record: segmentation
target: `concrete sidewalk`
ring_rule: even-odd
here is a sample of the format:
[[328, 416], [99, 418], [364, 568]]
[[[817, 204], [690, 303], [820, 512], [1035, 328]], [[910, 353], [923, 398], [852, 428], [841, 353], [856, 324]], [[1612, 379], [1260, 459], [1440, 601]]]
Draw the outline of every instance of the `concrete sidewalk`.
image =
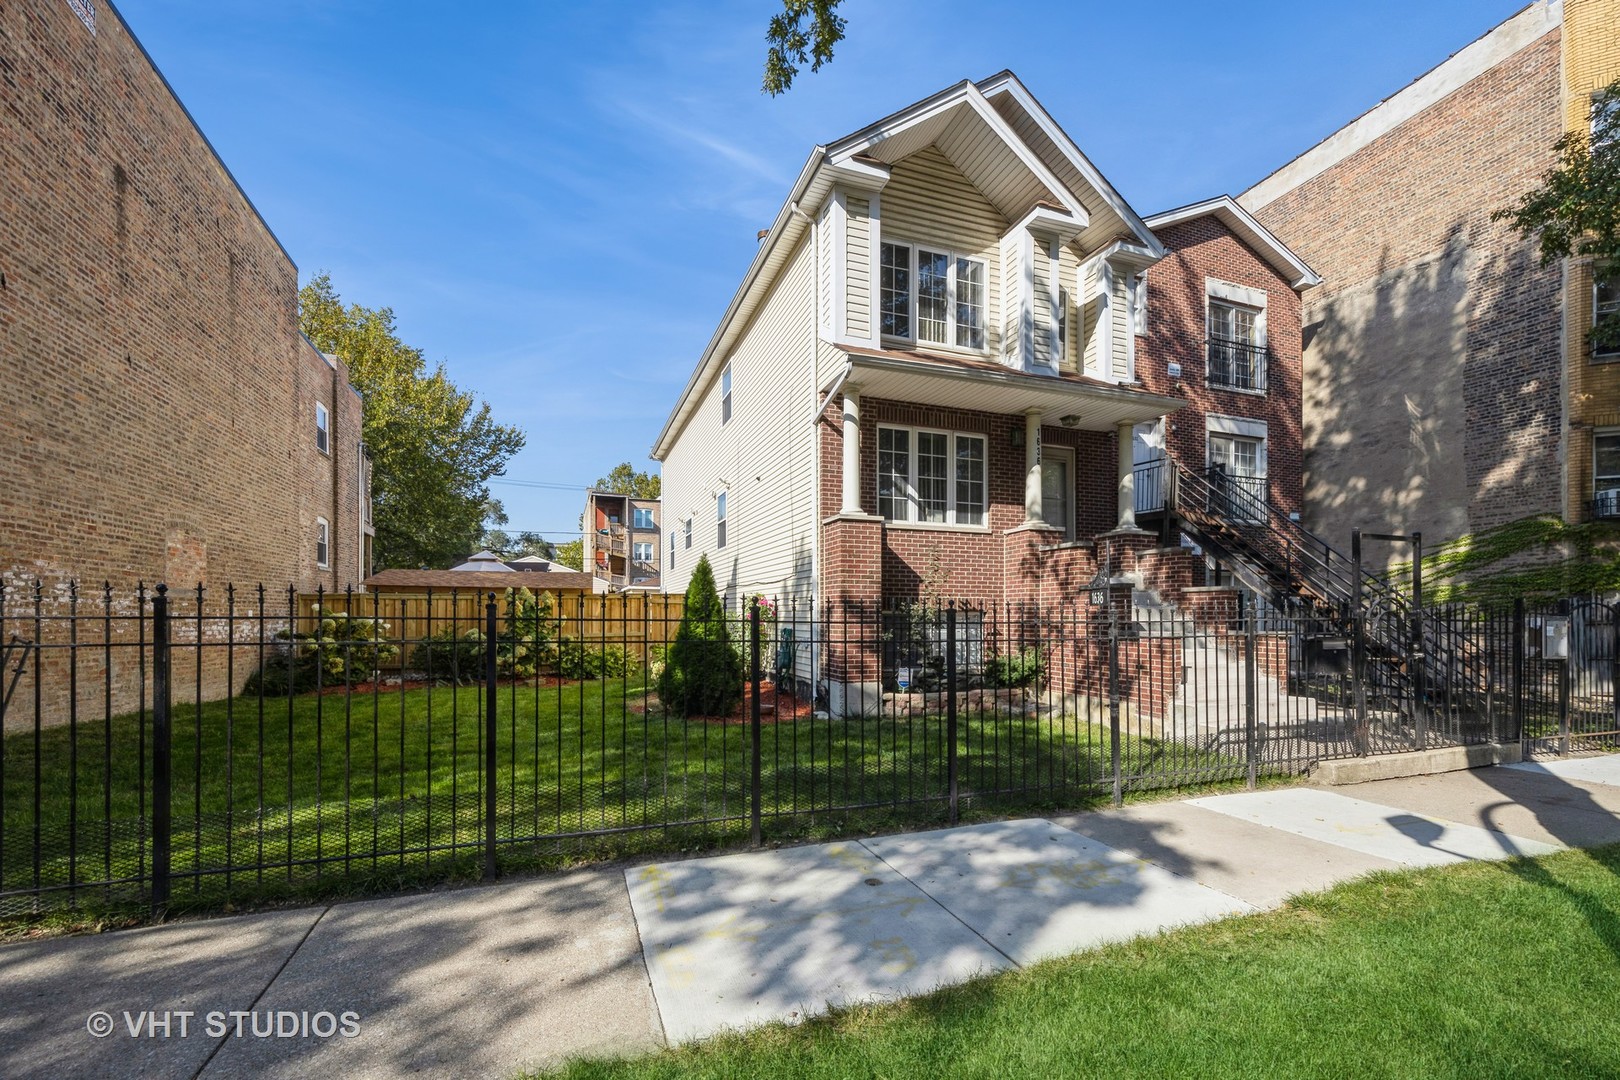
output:
[[821, 845], [580, 872], [486, 887], [189, 922], [96, 936], [0, 946], [0, 1076], [496, 1076], [595, 1052], [633, 1053], [770, 1018], [794, 1019], [838, 1002], [890, 998], [1137, 934], [1260, 908], [1377, 869], [1499, 857], [1620, 841], [1619, 756], [1382, 781], [1330, 791], [1301, 787]]

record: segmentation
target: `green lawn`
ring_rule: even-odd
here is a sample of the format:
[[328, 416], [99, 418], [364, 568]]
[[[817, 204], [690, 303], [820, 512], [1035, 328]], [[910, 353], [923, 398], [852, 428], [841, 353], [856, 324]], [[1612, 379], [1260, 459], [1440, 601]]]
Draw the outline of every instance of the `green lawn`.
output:
[[903, 1003], [850, 1009], [794, 1027], [779, 1025], [629, 1062], [579, 1062], [562, 1071], [570, 1079], [671, 1077], [843, 1077], [1355, 1078], [1591, 1078], [1620, 1076], [1613, 1004], [1620, 993], [1620, 846], [1530, 859], [1377, 875], [1297, 900], [1278, 911], [1180, 931], [980, 980]]
[[[388, 887], [417, 881], [472, 876], [481, 869], [484, 700], [479, 689], [444, 687], [428, 690], [231, 700], [175, 708], [173, 722], [173, 894], [178, 905]], [[528, 866], [720, 845], [747, 837], [749, 727], [666, 718], [640, 680], [605, 680], [551, 686], [505, 685], [497, 692], [497, 790], [502, 866]], [[111, 720], [5, 737], [0, 892], [138, 876], [150, 867], [151, 717], [125, 716]], [[795, 839], [944, 822], [947, 762], [944, 719], [931, 716], [850, 721], [805, 718], [762, 727], [762, 808], [768, 838]], [[1111, 791], [1108, 738], [1102, 715], [1040, 719], [1004, 714], [963, 716], [958, 727], [959, 785], [972, 815], [1001, 809], [1086, 805]], [[1239, 777], [1242, 763], [1170, 742], [1126, 738], [1122, 771], [1148, 786]], [[63, 906], [113, 907], [140, 901], [140, 889], [130, 886], [56, 891], [38, 905], [25, 895], [0, 896], [0, 919]]]

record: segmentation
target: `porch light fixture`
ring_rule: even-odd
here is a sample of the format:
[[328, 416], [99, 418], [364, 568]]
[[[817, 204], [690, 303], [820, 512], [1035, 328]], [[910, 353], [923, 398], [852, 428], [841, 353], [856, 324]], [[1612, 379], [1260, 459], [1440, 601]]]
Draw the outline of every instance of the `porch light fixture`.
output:
[[1062, 415], [1059, 419], [1059, 423], [1065, 428], [1074, 428], [1078, 426], [1081, 420], [1080, 414], [1075, 413]]

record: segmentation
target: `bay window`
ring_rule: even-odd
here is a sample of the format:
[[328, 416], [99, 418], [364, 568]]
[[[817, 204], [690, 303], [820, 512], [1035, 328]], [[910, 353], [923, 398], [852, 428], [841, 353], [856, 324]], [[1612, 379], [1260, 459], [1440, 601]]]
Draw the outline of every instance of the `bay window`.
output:
[[984, 436], [880, 426], [878, 433], [877, 474], [877, 503], [879, 515], [889, 521], [949, 525], [984, 526], [986, 519], [986, 441]]
[[880, 251], [880, 325], [883, 336], [978, 350], [986, 349], [987, 263], [951, 252], [905, 244], [883, 243]]

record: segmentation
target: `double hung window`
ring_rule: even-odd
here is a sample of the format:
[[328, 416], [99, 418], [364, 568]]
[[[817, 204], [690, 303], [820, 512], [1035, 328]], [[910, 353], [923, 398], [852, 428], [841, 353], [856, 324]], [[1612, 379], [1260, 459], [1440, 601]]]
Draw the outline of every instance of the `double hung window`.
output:
[[[1612, 273], [1609, 277], [1595, 280], [1593, 291], [1593, 322], [1594, 328], [1605, 319], [1620, 319], [1620, 273]], [[1603, 340], [1592, 340], [1592, 356], [1594, 361], [1603, 362], [1620, 361], [1620, 338], [1608, 336]]]
[[888, 521], [983, 526], [986, 512], [986, 439], [982, 436], [880, 426], [878, 433], [877, 497], [879, 514]]
[[651, 563], [654, 558], [653, 550], [654, 546], [651, 542], [634, 542], [633, 547], [633, 560], [638, 563]]
[[884, 336], [977, 350], [986, 349], [987, 267], [983, 260], [914, 245], [886, 243], [881, 245], [880, 276], [881, 331]]
[[716, 515], [717, 527], [716, 534], [718, 548], [725, 548], [727, 541], [727, 493], [723, 491], [718, 494]]
[[1252, 307], [1219, 301], [1211, 298], [1208, 308], [1208, 382], [1211, 386], [1262, 392], [1266, 386], [1265, 344], [1260, 312]]
[[634, 508], [633, 513], [633, 527], [637, 529], [652, 529], [656, 527], [653, 518], [653, 511], [649, 508]]

